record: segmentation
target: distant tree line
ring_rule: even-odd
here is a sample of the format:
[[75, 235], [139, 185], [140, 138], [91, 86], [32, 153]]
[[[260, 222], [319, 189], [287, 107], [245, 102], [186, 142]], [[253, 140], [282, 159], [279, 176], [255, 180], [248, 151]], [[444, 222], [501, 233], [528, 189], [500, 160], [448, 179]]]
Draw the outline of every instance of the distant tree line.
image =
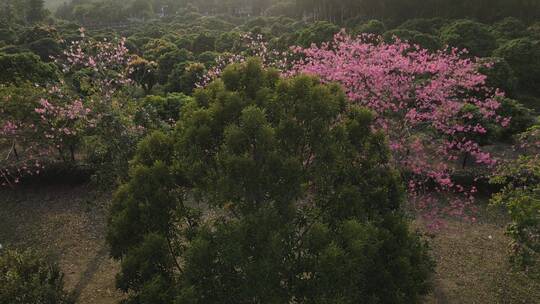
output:
[[[148, 17], [158, 15], [174, 15], [180, 10], [191, 8], [203, 14], [217, 15], [222, 14], [237, 16], [284, 15], [291, 17], [303, 17], [310, 20], [319, 21], [324, 20], [342, 24], [351, 19], [363, 20], [379, 19], [391, 24], [399, 24], [408, 19], [440, 17], [445, 18], [470, 18], [485, 22], [491, 22], [507, 17], [513, 17], [529, 22], [540, 18], [540, 0], [223, 0], [132, 0], [128, 1], [108, 0], [73, 0], [59, 7], [57, 15], [65, 19], [79, 20], [98, 16], [107, 19], [118, 19], [130, 17]], [[39, 0], [28, 0], [23, 2], [44, 2]], [[13, 0], [2, 0], [9, 2]]]
[[303, 14], [311, 15], [315, 20], [327, 20], [337, 22], [343, 22], [348, 19], [356, 17], [374, 18], [393, 21], [399, 23], [407, 19], [439, 17], [448, 18], [462, 18], [467, 17], [487, 22], [510, 16], [530, 21], [540, 18], [540, 0], [535, 0], [295, 0], [298, 8]]

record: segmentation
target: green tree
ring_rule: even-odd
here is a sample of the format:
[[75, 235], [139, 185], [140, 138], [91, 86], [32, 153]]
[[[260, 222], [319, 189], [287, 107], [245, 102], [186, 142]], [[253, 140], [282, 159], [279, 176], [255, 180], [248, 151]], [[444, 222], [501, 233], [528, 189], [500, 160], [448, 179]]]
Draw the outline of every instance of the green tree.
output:
[[489, 57], [497, 47], [495, 36], [491, 32], [489, 27], [483, 24], [470, 20], [465, 19], [463, 20], [459, 20], [446, 26], [441, 29], [441, 38], [443, 43], [450, 46], [468, 50], [471, 56], [484, 57]]
[[530, 92], [540, 93], [540, 88], [537, 83], [540, 83], [540, 41], [534, 40], [530, 38], [521, 38], [507, 42], [495, 51], [494, 55], [505, 59], [512, 68], [518, 78], [520, 89]]
[[0, 84], [12, 83], [18, 83], [27, 81], [39, 83], [45, 83], [54, 81], [58, 76], [58, 72], [56, 66], [51, 63], [43, 63], [37, 55], [30, 53], [4, 54], [0, 53], [0, 69], [3, 73], [0, 73]]
[[157, 71], [158, 66], [155, 62], [146, 60], [141, 57], [135, 56], [130, 62], [128, 66], [129, 72], [129, 77], [144, 89], [145, 94], [149, 94], [152, 89], [157, 82], [158, 78]]
[[354, 29], [354, 32], [360, 34], [370, 34], [381, 35], [386, 31], [386, 27], [384, 23], [378, 20], [371, 20], [367, 22], [358, 26]]
[[206, 73], [206, 69], [204, 65], [200, 63], [184, 62], [176, 65], [173, 70], [169, 77], [168, 86], [168, 90], [171, 92], [181, 92], [188, 95], [192, 94], [198, 83], [202, 81], [204, 76]]
[[428, 290], [428, 278], [433, 268], [425, 244], [411, 232], [399, 210], [403, 194], [398, 175], [389, 165], [390, 154], [384, 136], [370, 128], [374, 118], [370, 111], [348, 105], [344, 94], [337, 85], [322, 85], [318, 79], [306, 76], [281, 80], [277, 71], [264, 70], [255, 59], [246, 63], [228, 67], [219, 80], [194, 93], [194, 100], [183, 106], [182, 116], [173, 134], [154, 133], [141, 142], [131, 168], [130, 178], [116, 193], [109, 220], [107, 238], [113, 257], [122, 261], [122, 268], [117, 281], [118, 287], [129, 294], [128, 303], [212, 303], [418, 303]]
[[300, 45], [305, 46], [309, 46], [313, 43], [320, 45], [321, 43], [331, 41], [334, 35], [339, 31], [339, 27], [329, 22], [316, 22], [309, 26], [299, 32], [299, 36], [297, 42]]
[[157, 62], [158, 64], [158, 80], [160, 84], [166, 84], [170, 74], [171, 74], [175, 66], [175, 65], [193, 60], [193, 54], [185, 49], [179, 49], [164, 54], [160, 56]]
[[32, 24], [37, 23], [43, 20], [45, 16], [44, 1], [45, 0], [28, 0], [28, 8], [26, 16], [27, 21]]

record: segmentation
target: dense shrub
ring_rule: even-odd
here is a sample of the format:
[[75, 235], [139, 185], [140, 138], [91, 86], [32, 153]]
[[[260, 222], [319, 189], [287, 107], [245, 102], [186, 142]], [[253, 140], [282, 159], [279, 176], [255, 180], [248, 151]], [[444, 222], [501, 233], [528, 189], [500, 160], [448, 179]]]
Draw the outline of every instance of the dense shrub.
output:
[[34, 252], [30, 251], [21, 252], [9, 250], [2, 250], [0, 253], [0, 303], [5, 304], [28, 304], [32, 303], [55, 304], [66, 304], [75, 302], [68, 295], [64, 289], [64, 283], [63, 276], [57, 264], [42, 256]]
[[229, 66], [223, 74], [224, 78], [195, 93], [195, 100], [186, 104], [174, 134], [154, 133], [141, 142], [131, 168], [129, 181], [117, 190], [111, 211], [107, 236], [113, 258], [121, 259], [121, 271], [117, 279], [118, 287], [129, 295], [128, 303], [240, 303], [367, 303], [419, 303], [429, 287], [427, 280], [432, 268], [425, 246], [409, 229], [399, 210], [403, 195], [398, 176], [388, 164], [390, 156], [384, 135], [372, 131], [373, 114], [364, 109], [347, 106], [344, 95], [337, 85], [321, 85], [318, 79], [303, 76], [280, 80], [277, 72], [263, 70], [255, 60], [245, 64]]

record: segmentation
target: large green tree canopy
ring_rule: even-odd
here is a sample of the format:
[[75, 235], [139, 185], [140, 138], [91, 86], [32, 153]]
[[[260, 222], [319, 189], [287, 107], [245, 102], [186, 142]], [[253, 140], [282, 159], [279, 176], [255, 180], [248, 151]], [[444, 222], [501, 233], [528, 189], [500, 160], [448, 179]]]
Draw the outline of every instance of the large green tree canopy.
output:
[[181, 118], [173, 134], [154, 133], [143, 141], [133, 162], [129, 181], [117, 191], [111, 213], [107, 238], [115, 258], [122, 260], [122, 269], [117, 282], [119, 287], [130, 294], [130, 303], [196, 303], [370, 303], [416, 303], [428, 288], [427, 279], [432, 266], [425, 247], [409, 230], [399, 211], [402, 195], [399, 177], [389, 165], [389, 151], [383, 134], [372, 132], [372, 114], [367, 110], [348, 105], [340, 88], [335, 85], [322, 85], [317, 79], [305, 76], [282, 80], [276, 71], [262, 69], [257, 61], [251, 59], [248, 63], [229, 66], [219, 80], [196, 92], [194, 100], [183, 106]]

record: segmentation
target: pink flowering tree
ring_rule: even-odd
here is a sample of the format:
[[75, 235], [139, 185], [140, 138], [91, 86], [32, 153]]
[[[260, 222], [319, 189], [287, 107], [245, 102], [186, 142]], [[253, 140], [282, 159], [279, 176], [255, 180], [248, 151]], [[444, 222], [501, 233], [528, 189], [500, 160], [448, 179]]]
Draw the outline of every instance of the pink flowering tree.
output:
[[[39, 174], [47, 163], [71, 161], [73, 162], [89, 157], [77, 151], [89, 137], [108, 137], [101, 142], [112, 142], [126, 134], [140, 133], [139, 129], [133, 125], [130, 114], [125, 111], [128, 98], [125, 93], [130, 87], [128, 62], [129, 58], [123, 39], [116, 41], [98, 41], [87, 38], [81, 28], [81, 39], [71, 44], [61, 57], [54, 60], [63, 70], [65, 79], [55, 84], [32, 84], [22, 88], [0, 87], [0, 112], [2, 116], [0, 123], [0, 176], [2, 185], [12, 185], [18, 183], [21, 176]], [[124, 147], [115, 147], [115, 151], [129, 151]], [[84, 85], [84, 95], [81, 89]]]
[[[325, 82], [336, 82], [342, 84], [350, 100], [371, 109], [377, 116], [377, 128], [387, 134], [396, 164], [407, 177], [408, 188], [413, 204], [431, 218], [440, 213], [464, 216], [467, 208], [473, 201], [476, 190], [474, 186], [465, 187], [452, 180], [453, 172], [472, 161], [478, 166], [489, 168], [495, 164], [495, 159], [481, 148], [481, 139], [488, 135], [488, 125], [508, 126], [510, 119], [496, 114], [500, 104], [498, 100], [504, 93], [486, 86], [486, 76], [478, 72], [479, 65], [475, 60], [465, 59], [461, 51], [450, 49], [432, 52], [400, 40], [388, 44], [378, 37], [366, 36], [351, 37], [343, 31], [336, 35], [332, 42], [306, 48], [297, 47], [292, 49], [295, 54], [302, 57], [294, 63], [291, 74], [304, 73], [317, 75]], [[437, 195], [435, 194], [452, 192], [460, 195]], [[445, 204], [438, 204], [443, 197], [447, 199]]]

